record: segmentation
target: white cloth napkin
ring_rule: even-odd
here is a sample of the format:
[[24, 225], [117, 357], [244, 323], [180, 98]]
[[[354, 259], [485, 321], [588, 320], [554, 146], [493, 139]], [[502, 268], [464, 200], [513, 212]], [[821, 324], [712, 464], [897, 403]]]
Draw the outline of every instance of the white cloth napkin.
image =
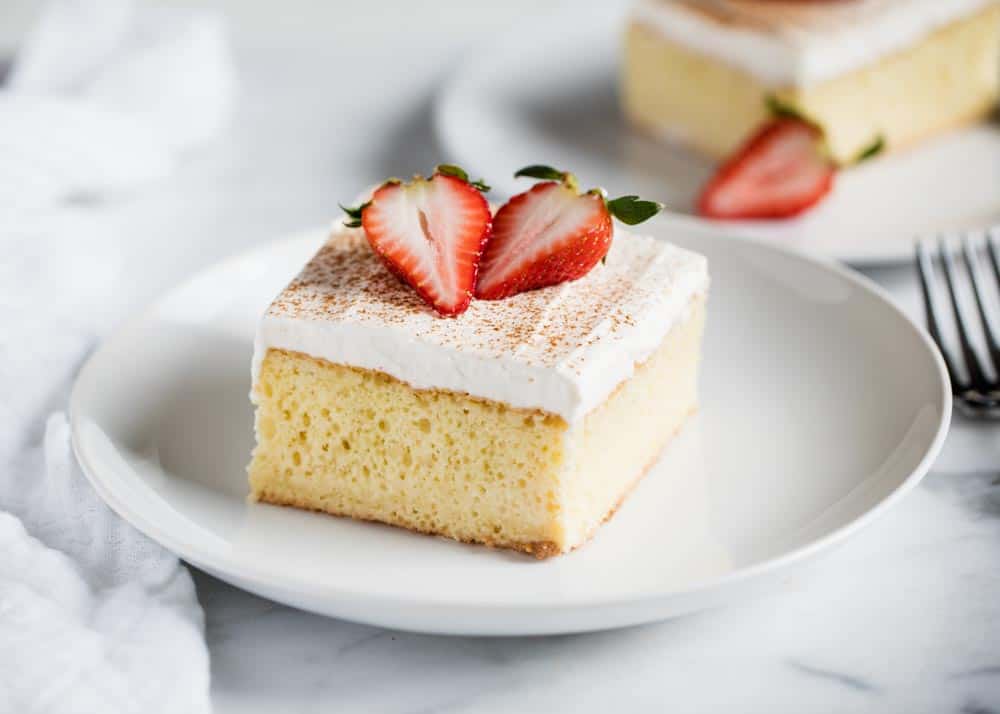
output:
[[0, 92], [0, 364], [0, 714], [122, 713], [126, 712], [196, 714], [209, 711], [209, 659], [203, 636], [203, 617], [190, 575], [176, 558], [120, 520], [97, 498], [72, 456], [64, 407], [73, 374], [101, 334], [111, 327], [116, 284], [121, 284], [119, 238], [97, 205], [71, 200], [83, 197], [105, 200], [167, 175], [184, 151], [217, 135], [229, 117], [235, 86], [222, 17], [206, 11], [144, 7], [127, 0], [56, 0], [48, 5], [19, 52], [7, 83]]
[[80, 472], [69, 447], [68, 423], [60, 412], [48, 419], [41, 449], [33, 450], [26, 462], [4, 479], [0, 498], [8, 512], [0, 512], [0, 673], [0, 711], [15, 713], [64, 713], [173, 712], [183, 714], [208, 712], [209, 663], [203, 639], [203, 619], [190, 575], [171, 554], [123, 522], [101, 502]]
[[146, 7], [129, 0], [55, 0], [46, 6], [37, 25], [24, 41], [0, 97], [0, 206], [34, 208], [68, 199], [112, 196], [167, 176], [176, 163], [178, 153], [216, 136], [226, 126], [233, 106], [236, 84], [223, 18], [216, 12], [165, 7]]

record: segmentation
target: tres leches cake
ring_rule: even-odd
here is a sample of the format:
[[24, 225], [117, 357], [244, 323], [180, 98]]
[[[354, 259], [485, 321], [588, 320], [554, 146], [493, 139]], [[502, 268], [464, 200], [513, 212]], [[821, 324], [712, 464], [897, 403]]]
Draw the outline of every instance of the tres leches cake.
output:
[[705, 258], [652, 238], [613, 230], [611, 215], [636, 223], [660, 208], [631, 196], [609, 202], [600, 191], [579, 193], [572, 175], [532, 166], [523, 175], [545, 179], [492, 214], [478, 189], [457, 167], [440, 167], [430, 179], [385, 183], [364, 206], [349, 210], [352, 227], [338, 227], [307, 266], [273, 302], [259, 324], [253, 367], [257, 444], [248, 470], [252, 499], [400, 526], [407, 529], [549, 557], [583, 544], [612, 513], [696, 406], [696, 384], [708, 281]]
[[[625, 115], [642, 130], [689, 146], [719, 160], [738, 152], [773, 115], [793, 116], [813, 126], [831, 166], [845, 166], [884, 150], [895, 150], [935, 134], [983, 118], [995, 109], [1000, 91], [1000, 0], [643, 0], [636, 5], [626, 31], [621, 93]], [[717, 217], [784, 217], [797, 211], [713, 205], [712, 200], [701, 200], [699, 210], [705, 215]], [[816, 178], [810, 189], [813, 203], [829, 189], [829, 180]]]

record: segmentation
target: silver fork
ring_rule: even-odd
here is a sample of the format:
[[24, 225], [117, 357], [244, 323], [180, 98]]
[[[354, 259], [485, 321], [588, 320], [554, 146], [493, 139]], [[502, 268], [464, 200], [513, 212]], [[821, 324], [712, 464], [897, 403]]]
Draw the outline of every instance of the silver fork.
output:
[[[944, 237], [938, 238], [936, 254], [930, 241], [921, 239], [916, 245], [916, 262], [923, 299], [928, 331], [940, 350], [949, 374], [955, 402], [964, 413], [971, 416], [996, 419], [1000, 417], [1000, 333], [994, 308], [1000, 288], [1000, 228], [993, 228], [984, 239], [968, 232], [961, 236], [961, 253], [965, 270], [960, 269], [949, 241]], [[948, 346], [942, 331], [942, 316], [939, 311], [942, 301], [950, 303], [953, 322], [958, 341], [960, 361]], [[977, 351], [973, 336], [978, 328], [985, 339], [986, 359]], [[974, 319], [962, 294], [967, 296], [971, 291], [978, 316]], [[936, 265], [940, 267], [947, 294], [946, 298], [940, 298], [940, 281], [937, 277]], [[983, 266], [982, 253], [988, 256], [991, 276]]]

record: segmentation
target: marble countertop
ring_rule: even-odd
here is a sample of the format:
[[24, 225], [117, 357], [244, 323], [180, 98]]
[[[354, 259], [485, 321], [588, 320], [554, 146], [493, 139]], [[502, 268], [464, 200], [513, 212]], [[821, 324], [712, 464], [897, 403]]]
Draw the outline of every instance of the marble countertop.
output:
[[[448, 638], [395, 632], [313, 616], [253, 596], [197, 572], [198, 595], [206, 611], [214, 703], [219, 713], [346, 711], [354, 712], [715, 711], [770, 712], [1000, 712], [1000, 428], [969, 423], [957, 416], [944, 451], [925, 483], [895, 509], [812, 569], [760, 599], [662, 624], [588, 635], [506, 639]], [[496, 29], [521, 22], [537, 3], [400, 2], [284, 3], [279, 17], [274, 3], [221, 1], [231, 11], [243, 92], [237, 120], [226, 140], [188, 158], [170, 181], [81, 216], [107, 230], [127, 276], [105, 318], [112, 325], [190, 272], [216, 259], [288, 232], [328, 222], [338, 200], [385, 176], [425, 170], [439, 160], [429, 112], [435, 88], [460, 58]], [[913, 275], [908, 267], [868, 271], [912, 316], [921, 316]]]

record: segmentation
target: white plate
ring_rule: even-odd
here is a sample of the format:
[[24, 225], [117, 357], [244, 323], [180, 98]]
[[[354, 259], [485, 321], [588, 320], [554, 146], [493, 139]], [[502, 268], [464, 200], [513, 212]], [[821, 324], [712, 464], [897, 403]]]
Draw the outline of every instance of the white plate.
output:
[[[483, 174], [501, 193], [512, 194], [531, 184], [511, 179], [516, 168], [533, 163], [546, 163], [575, 171], [585, 185], [604, 184], [613, 194], [636, 193], [665, 202], [672, 212], [689, 215], [695, 194], [713, 170], [708, 162], [676, 148], [661, 145], [628, 129], [619, 115], [616, 91], [619, 48], [624, 20], [621, 0], [608, 3], [575, 3], [519, 23], [515, 30], [470, 53], [439, 95], [435, 107], [435, 130], [447, 156], [477, 175]], [[933, 231], [983, 227], [1000, 221], [1000, 126], [985, 124], [945, 135], [900, 154], [884, 157], [839, 174], [834, 193], [812, 212], [797, 220], [717, 225], [720, 234], [742, 234], [766, 238], [781, 245], [857, 264], [877, 264], [911, 260], [913, 236]]]
[[871, 284], [845, 270], [752, 241], [721, 238], [701, 229], [678, 231], [655, 219], [648, 230], [708, 255], [712, 277], [700, 410], [616, 515], [587, 546], [569, 555], [540, 563], [525, 556], [292, 509], [248, 503], [245, 468], [253, 442], [249, 391], [252, 342], [257, 316], [320, 244], [322, 231], [283, 241], [217, 265], [177, 288], [104, 344], [82, 369], [71, 399], [75, 451], [93, 485], [110, 506], [135, 526], [184, 558], [232, 583], [282, 602], [338, 617], [399, 628], [442, 633], [516, 634], [585, 631], [657, 620], [736, 598], [773, 581], [857, 530], [920, 480], [941, 445], [951, 408], [942, 362], [926, 337]]

